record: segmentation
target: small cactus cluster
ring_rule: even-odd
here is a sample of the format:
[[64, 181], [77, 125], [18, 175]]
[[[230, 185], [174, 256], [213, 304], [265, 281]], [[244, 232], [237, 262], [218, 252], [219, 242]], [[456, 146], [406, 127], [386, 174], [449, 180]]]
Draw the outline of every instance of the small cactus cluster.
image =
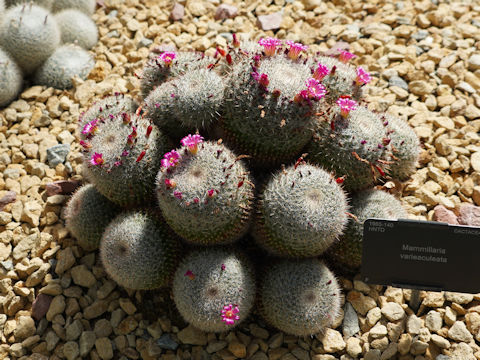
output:
[[97, 26], [90, 17], [95, 8], [95, 0], [56, 1], [48, 0], [18, 1], [14, 0], [0, 1], [0, 11], [2, 15], [0, 22], [0, 89], [0, 107], [6, 106], [17, 97], [22, 88], [24, 77], [30, 77], [35, 84], [64, 89], [72, 87], [72, 78], [76, 76], [85, 79], [94, 65], [93, 57], [87, 50], [91, 49], [98, 41]]
[[370, 76], [363, 68], [350, 65], [351, 52], [343, 52], [336, 58], [307, 54], [307, 46], [270, 38], [241, 44], [234, 35], [234, 43], [227, 49], [218, 49], [214, 58], [191, 52], [168, 52], [152, 54], [141, 75], [140, 100], [117, 94], [100, 100], [80, 117], [78, 135], [83, 148], [85, 175], [92, 182], [72, 197], [67, 210], [67, 225], [84, 249], [98, 246], [106, 271], [118, 284], [131, 289], [147, 289], [171, 285], [173, 301], [184, 320], [205, 331], [226, 331], [247, 318], [254, 304], [267, 323], [287, 333], [300, 336], [318, 333], [334, 322], [341, 305], [341, 290], [335, 276], [324, 263], [325, 258], [346, 270], [358, 270], [361, 260], [363, 222], [370, 217], [397, 219], [407, 216], [399, 201], [381, 188], [386, 180], [404, 180], [413, 173], [419, 149], [418, 139], [405, 121], [369, 111], [361, 99], [364, 86], [370, 81]]

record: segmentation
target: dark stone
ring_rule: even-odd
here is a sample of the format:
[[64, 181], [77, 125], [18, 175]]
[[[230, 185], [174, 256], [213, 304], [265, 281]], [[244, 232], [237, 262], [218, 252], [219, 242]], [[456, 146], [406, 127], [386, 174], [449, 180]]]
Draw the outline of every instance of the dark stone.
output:
[[52, 167], [56, 167], [59, 163], [64, 163], [68, 154], [70, 150], [70, 145], [68, 144], [59, 144], [54, 146], [47, 149], [47, 160], [50, 166]]
[[16, 193], [13, 191], [8, 191], [0, 200], [0, 211], [3, 211], [4, 207], [8, 204], [16, 201]]
[[51, 196], [60, 194], [63, 195], [69, 195], [73, 193], [80, 185], [81, 184], [77, 181], [73, 180], [61, 180], [50, 183], [49, 182], [46, 186], [46, 193], [48, 197]]
[[163, 334], [160, 338], [156, 340], [156, 343], [160, 348], [170, 350], [176, 350], [179, 345], [171, 338], [169, 334]]
[[32, 305], [32, 317], [37, 321], [41, 319], [45, 316], [49, 309], [51, 303], [53, 299], [52, 297], [44, 294], [39, 294], [34, 301]]

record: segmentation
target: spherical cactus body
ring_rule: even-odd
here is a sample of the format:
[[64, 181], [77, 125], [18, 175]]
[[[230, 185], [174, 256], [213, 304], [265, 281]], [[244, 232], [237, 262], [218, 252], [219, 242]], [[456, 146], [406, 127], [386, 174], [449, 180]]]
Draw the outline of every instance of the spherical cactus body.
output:
[[86, 175], [96, 187], [98, 191], [113, 202], [123, 207], [141, 205], [145, 203], [153, 202], [153, 193], [155, 185], [155, 177], [160, 167], [162, 157], [169, 147], [169, 142], [157, 127], [136, 115], [125, 113], [121, 113], [112, 119], [104, 120], [95, 119], [86, 124], [83, 131], [88, 138], [81, 143], [85, 148], [84, 159], [86, 170]]
[[35, 74], [35, 80], [37, 84], [43, 85], [60, 89], [68, 89], [73, 86], [72, 79], [75, 75], [85, 80], [94, 66], [94, 60], [90, 53], [77, 45], [69, 44], [60, 47], [38, 68]]
[[295, 61], [282, 54], [277, 56], [267, 56], [257, 52], [249, 61], [240, 61], [233, 65], [232, 72], [226, 82], [224, 109], [220, 124], [224, 140], [238, 153], [251, 155], [256, 166], [271, 166], [290, 161], [295, 157], [312, 137], [313, 129], [320, 100], [325, 95], [324, 89], [315, 79], [311, 78], [311, 71], [303, 62]]
[[106, 228], [100, 244], [100, 258], [108, 275], [121, 286], [131, 289], [152, 289], [166, 286], [170, 282], [178, 262], [180, 250], [180, 242], [158, 215], [150, 212], [130, 211], [118, 215]]
[[258, 299], [260, 314], [269, 324], [286, 333], [298, 336], [307, 336], [321, 332], [333, 322], [339, 313], [341, 301], [341, 294], [339, 286], [332, 272], [318, 259], [309, 259], [295, 260], [285, 259], [276, 261], [265, 267], [259, 286]]
[[87, 15], [79, 10], [71, 9], [66, 9], [54, 15], [61, 32], [61, 39], [62, 43], [74, 43], [87, 50], [92, 48], [98, 42], [98, 31], [95, 22]]
[[384, 118], [387, 123], [386, 127], [388, 136], [390, 140], [390, 146], [392, 154], [389, 159], [391, 162], [389, 172], [390, 177], [403, 181], [407, 180], [415, 171], [420, 149], [420, 143], [416, 134], [406, 121], [390, 115], [385, 115]]
[[348, 209], [345, 193], [331, 174], [318, 167], [305, 164], [286, 168], [285, 172], [277, 172], [261, 192], [258, 207], [258, 212], [254, 228], [256, 241], [270, 253], [278, 256], [301, 257], [313, 257], [321, 254], [341, 235], [348, 220], [346, 213]]
[[7, 0], [6, 3], [7, 7], [13, 6], [21, 4], [25, 4], [27, 5], [31, 3], [45, 8], [46, 9], [50, 10], [52, 6], [54, 0]]
[[146, 105], [145, 108], [150, 118], [163, 130], [168, 134], [172, 133], [174, 138], [179, 132], [174, 129], [183, 130], [184, 134], [197, 130], [204, 130], [210, 128], [219, 118], [219, 112], [223, 102], [224, 84], [222, 78], [212, 70], [206, 69], [194, 69], [155, 88], [148, 96], [145, 100]]
[[22, 77], [22, 73], [20, 69], [12, 58], [9, 54], [0, 49], [0, 107], [6, 106], [13, 100], [17, 97], [22, 88], [23, 81]]
[[81, 11], [90, 16], [95, 12], [96, 2], [95, 0], [55, 0], [52, 6], [52, 12], [56, 13], [66, 9], [76, 9]]
[[382, 120], [378, 115], [361, 106], [349, 112], [347, 116], [342, 116], [336, 105], [326, 111], [322, 119], [318, 120], [313, 138], [305, 150], [309, 155], [309, 160], [316, 164], [323, 166], [327, 170], [334, 172], [336, 177], [345, 177], [344, 186], [349, 191], [356, 191], [373, 186], [377, 179], [383, 177], [388, 168], [388, 150], [387, 146], [389, 142]]
[[209, 64], [214, 62], [214, 60], [202, 54], [194, 52], [163, 52], [162, 54], [151, 57], [144, 67], [142, 72], [140, 85], [142, 97], [145, 99], [152, 90], [164, 82], [168, 80], [187, 73], [187, 71], [195, 69], [206, 68]]
[[80, 246], [87, 251], [95, 250], [98, 248], [103, 232], [108, 225], [120, 212], [120, 208], [106, 198], [97, 191], [93, 185], [89, 184], [79, 188], [71, 198], [66, 207], [66, 226], [72, 234], [77, 240]]
[[255, 297], [255, 281], [252, 266], [249, 261], [242, 253], [228, 249], [214, 247], [195, 250], [185, 257], [175, 272], [172, 289], [174, 301], [178, 310], [185, 320], [194, 326], [204, 331], [211, 332], [218, 332], [227, 331], [234, 327], [248, 316], [253, 306]]
[[0, 46], [10, 54], [25, 73], [30, 74], [52, 54], [58, 46], [60, 42], [60, 32], [57, 24], [53, 16], [45, 8], [35, 5], [20, 4], [7, 10], [0, 24]]
[[163, 167], [158, 174], [156, 182], [156, 192], [159, 205], [167, 222], [175, 232], [190, 243], [202, 245], [209, 245], [232, 242], [243, 236], [248, 229], [252, 213], [253, 191], [253, 186], [248, 173], [242, 162], [226, 147], [213, 142], [203, 142], [196, 145], [198, 149], [191, 150], [186, 146], [164, 155], [177, 163], [168, 168]]
[[100, 121], [106, 121], [113, 118], [117, 115], [124, 113], [131, 114], [135, 112], [138, 106], [138, 104], [129, 96], [122, 94], [117, 94], [110, 96], [108, 96], [96, 102], [84, 113], [79, 117], [77, 136], [84, 141], [89, 133], [82, 133], [86, 124], [96, 119]]
[[350, 219], [344, 234], [341, 238], [340, 241], [331, 247], [328, 252], [329, 256], [338, 264], [349, 270], [358, 270], [361, 265], [362, 256], [363, 226], [364, 222], [369, 218], [379, 218], [393, 220], [401, 218], [406, 218], [407, 214], [400, 202], [392, 195], [384, 191], [373, 189], [372, 189], [355, 194], [351, 200], [351, 211], [356, 217], [356, 219]]

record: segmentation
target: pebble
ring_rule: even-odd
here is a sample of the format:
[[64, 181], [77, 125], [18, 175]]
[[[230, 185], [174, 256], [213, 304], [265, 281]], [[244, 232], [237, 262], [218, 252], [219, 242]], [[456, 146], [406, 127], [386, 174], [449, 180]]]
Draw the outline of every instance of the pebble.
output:
[[258, 22], [261, 29], [265, 31], [270, 30], [274, 30], [279, 29], [282, 22], [282, 14], [278, 12], [267, 15], [262, 15], [258, 16]]
[[[162, 349], [173, 350], [175, 351], [178, 347], [180, 345], [173, 340], [169, 334], [163, 334], [161, 337], [156, 340], [156, 344], [162, 348]], [[216, 352], [220, 350], [225, 347], [226, 347], [227, 343], [225, 341], [223, 346], [219, 348], [215, 348], [212, 352]], [[207, 353], [208, 351], [208, 346], [207, 348]], [[209, 346], [211, 345], [210, 343]]]
[[207, 337], [205, 333], [199, 330], [191, 325], [188, 325], [187, 327], [183, 329], [177, 334], [178, 338], [183, 344], [200, 345], [206, 345], [207, 343]]
[[403, 308], [399, 304], [392, 302], [387, 302], [381, 309], [382, 315], [386, 317], [388, 320], [393, 321], [397, 321], [403, 319], [405, 316], [405, 312]]
[[59, 164], [64, 163], [68, 154], [69, 154], [70, 150], [70, 145], [68, 144], [59, 144], [54, 146], [47, 149], [47, 160], [49, 165], [54, 168], [55, 167]]
[[108, 360], [113, 358], [113, 349], [111, 341], [108, 338], [104, 337], [100, 338], [95, 341], [95, 348], [97, 352], [99, 357], [104, 360]]
[[74, 283], [81, 286], [88, 288], [94, 286], [96, 282], [96, 279], [94, 275], [89, 271], [85, 265], [79, 265], [72, 268], [71, 271], [72, 278]]
[[466, 327], [465, 323], [461, 321], [457, 321], [449, 328], [448, 333], [448, 337], [451, 339], [456, 341], [467, 342], [467, 343], [473, 340], [473, 336], [470, 333]]
[[342, 325], [342, 329], [343, 335], [347, 338], [348, 338], [358, 333], [360, 330], [357, 313], [356, 314], [355, 310], [352, 305], [348, 302], [345, 304], [344, 311], [344, 316]]
[[215, 14], [215, 19], [218, 20], [222, 20], [236, 17], [238, 13], [238, 9], [236, 6], [227, 4], [220, 4], [217, 8]]
[[179, 3], [175, 2], [172, 10], [170, 14], [170, 18], [174, 21], [178, 21], [182, 20], [185, 14], [185, 10], [183, 5]]
[[92, 331], [83, 331], [81, 335], [79, 341], [79, 347], [80, 357], [84, 357], [89, 354], [91, 350], [95, 345], [96, 340], [96, 336], [94, 332]]
[[77, 359], [78, 355], [80, 354], [79, 349], [77, 342], [71, 341], [67, 341], [63, 346], [63, 353], [67, 360], [73, 360]]

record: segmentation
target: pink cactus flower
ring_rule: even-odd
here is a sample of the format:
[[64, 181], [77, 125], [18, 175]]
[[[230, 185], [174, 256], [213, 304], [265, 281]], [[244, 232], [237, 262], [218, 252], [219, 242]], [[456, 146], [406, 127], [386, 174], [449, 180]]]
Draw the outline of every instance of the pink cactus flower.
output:
[[365, 71], [366, 70], [361, 67], [358, 67], [356, 71], [357, 76], [356, 79], [356, 84], [359, 86], [366, 84], [367, 84], [371, 81], [371, 77], [369, 73]]
[[178, 199], [180, 199], [181, 201], [182, 197], [182, 193], [178, 191], [174, 191], [173, 195]]
[[104, 160], [101, 153], [99, 153], [95, 152], [92, 156], [90, 160], [90, 164], [91, 164], [95, 166], [102, 165], [104, 162]]
[[287, 55], [290, 59], [295, 60], [300, 56], [301, 51], [306, 51], [308, 48], [308, 46], [300, 43], [296, 43], [292, 41], [288, 40], [286, 42], [290, 47]]
[[342, 51], [340, 54], [338, 59], [343, 63], [347, 63], [350, 60], [356, 57], [356, 55], [347, 51]]
[[259, 83], [259, 85], [266, 89], [268, 87], [269, 83], [268, 75], [264, 73], [260, 74], [259, 74], [256, 72], [252, 72], [251, 74], [254, 79]]
[[320, 84], [320, 82], [313, 78], [311, 78], [306, 81], [307, 90], [310, 98], [312, 98], [316, 100], [319, 100], [326, 95], [326, 89], [324, 85]]
[[231, 304], [224, 306], [222, 311], [221, 312], [222, 321], [226, 323], [228, 325], [233, 325], [236, 321], [240, 319], [240, 317], [235, 314], [239, 313], [239, 309], [238, 306], [235, 306]]
[[98, 119], [95, 119], [91, 121], [85, 124], [85, 125], [83, 128], [81, 133], [88, 136], [94, 135], [95, 133], [98, 129]]
[[83, 140], [80, 140], [80, 144], [84, 149], [88, 149], [92, 147], [93, 146], [89, 143]]
[[172, 189], [176, 187], [176, 182], [174, 180], [166, 179], [165, 180], [165, 184], [167, 189]]
[[158, 57], [158, 58], [163, 61], [166, 66], [168, 67], [172, 65], [173, 61], [176, 57], [176, 53], [174, 52], [165, 52]]
[[348, 118], [349, 112], [355, 110], [357, 107], [357, 102], [348, 98], [344, 97], [340, 97], [336, 102], [336, 104], [340, 107], [341, 113], [341, 114], [344, 118]]
[[318, 63], [318, 65], [314, 72], [313, 77], [314, 78], [319, 81], [321, 81], [330, 73], [330, 69], [326, 66], [320, 63]]
[[271, 56], [275, 55], [277, 47], [281, 45], [281, 41], [278, 39], [273, 38], [269, 37], [270, 38], [263, 38], [258, 41], [258, 44], [264, 47], [264, 51], [266, 56]]
[[197, 153], [198, 149], [198, 144], [202, 143], [204, 139], [201, 135], [197, 134], [193, 135], [189, 134], [181, 140], [182, 147], [183, 146], [187, 146], [190, 152], [194, 155]]
[[295, 95], [294, 100], [295, 103], [300, 104], [307, 100], [309, 100], [309, 91], [307, 90], [302, 90], [297, 94]]
[[189, 277], [190, 280], [194, 280], [195, 279], [195, 275], [191, 270], [187, 270], [185, 274], [183, 275]]
[[213, 189], [211, 189], [207, 191], [208, 198], [209, 197], [213, 197], [215, 192], [215, 190]]
[[173, 150], [164, 155], [164, 157], [161, 162], [162, 167], [166, 168], [167, 170], [173, 167], [175, 167], [178, 162], [180, 158], [180, 154], [177, 151]]

